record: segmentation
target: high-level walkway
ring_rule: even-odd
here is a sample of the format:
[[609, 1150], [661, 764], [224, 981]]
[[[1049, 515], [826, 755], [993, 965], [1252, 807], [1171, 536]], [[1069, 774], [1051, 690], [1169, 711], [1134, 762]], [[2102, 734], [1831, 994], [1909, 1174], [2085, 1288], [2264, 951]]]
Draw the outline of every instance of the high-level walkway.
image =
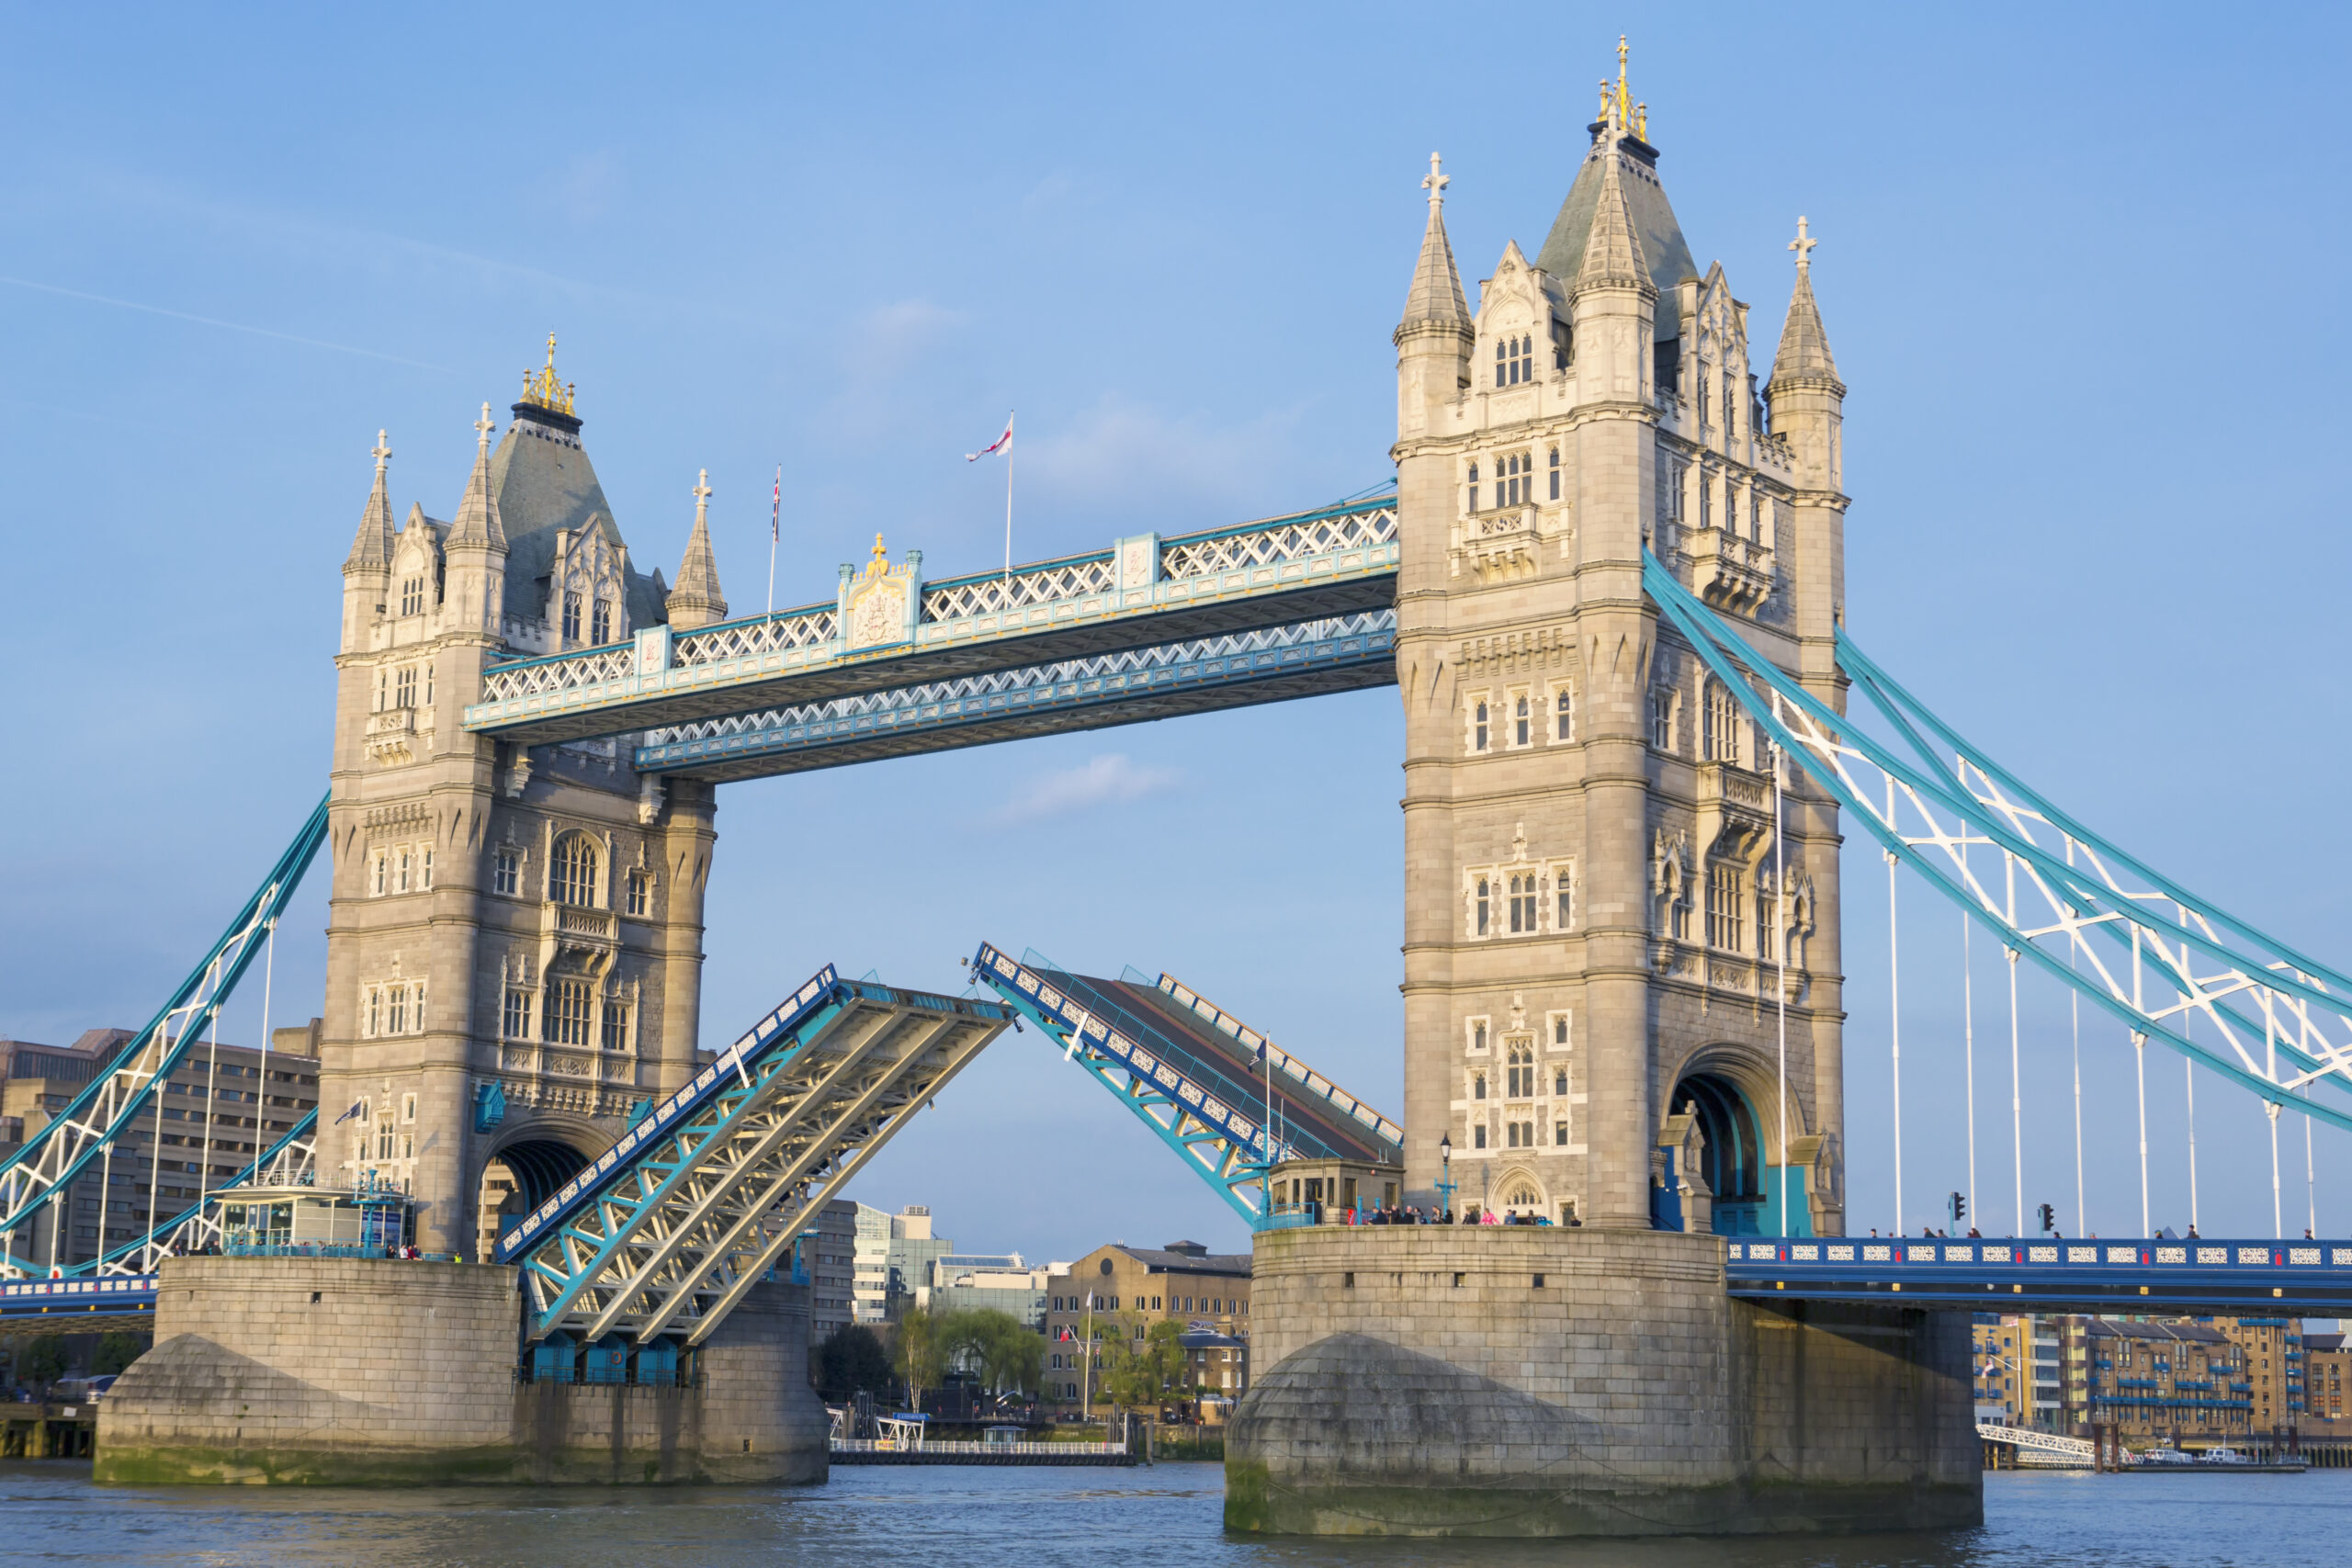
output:
[[524, 746], [645, 731], [637, 768], [723, 781], [1390, 683], [1397, 547], [1394, 494], [1193, 534], [1125, 538], [1099, 551], [934, 582], [922, 581], [919, 553], [896, 565], [877, 558], [864, 576], [845, 568], [838, 600], [686, 631], [648, 626], [631, 641], [491, 664], [464, 726]]

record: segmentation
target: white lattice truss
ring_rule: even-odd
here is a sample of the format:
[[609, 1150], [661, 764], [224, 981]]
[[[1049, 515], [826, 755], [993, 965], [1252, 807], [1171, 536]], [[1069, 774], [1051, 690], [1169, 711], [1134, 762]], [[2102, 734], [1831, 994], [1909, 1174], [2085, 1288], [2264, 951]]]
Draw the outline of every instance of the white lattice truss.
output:
[[1070, 600], [1111, 591], [1117, 586], [1116, 569], [1110, 551], [1025, 568], [1011, 574], [955, 581], [926, 589], [922, 597], [922, 619], [928, 624]]
[[1011, 1014], [1001, 1007], [853, 982], [837, 987], [838, 1001], [801, 1026], [794, 1043], [751, 1058], [741, 1043], [716, 1065], [719, 1080], [739, 1078], [633, 1153], [616, 1177], [522, 1258], [537, 1339], [561, 1328], [593, 1341], [617, 1331], [642, 1342], [667, 1332], [698, 1345], [787, 1249], [801, 1228], [881, 1146], [1006, 1027]]
[[[1021, 668], [648, 731], [639, 764], [654, 766], [669, 760], [666, 750], [738, 737], [759, 736], [810, 741], [872, 731], [875, 719], [941, 723], [1007, 714], [1023, 705], [1145, 694], [1187, 673], [1236, 681], [1286, 670], [1291, 656], [1363, 638], [1366, 656], [1376, 656], [1394, 645], [1395, 610], [1386, 609]], [[1229, 660], [1229, 667], [1202, 671], [1202, 667]]]
[[1395, 541], [1397, 536], [1396, 509], [1392, 503], [1378, 508], [1164, 541], [1159, 565], [1164, 580], [1181, 580], [1260, 567]]
[[1992, 1423], [1978, 1422], [1977, 1431], [1981, 1440], [2001, 1443], [2086, 1463], [2092, 1463], [2096, 1457], [2093, 1444], [2087, 1440]]
[[728, 623], [700, 631], [679, 634], [674, 642], [674, 659], [681, 667], [707, 664], [743, 657], [818, 647], [831, 643], [837, 628], [837, 611], [830, 606], [785, 614], [752, 621]]
[[544, 695], [593, 687], [627, 678], [633, 671], [635, 656], [633, 645], [618, 644], [588, 650], [485, 669], [481, 700], [490, 701]]
[[1956, 734], [1839, 634], [1838, 664], [1878, 718], [1900, 737], [1898, 746], [1879, 743], [1762, 658], [1651, 558], [1645, 583], [1695, 650], [1803, 771], [1867, 827], [1888, 852], [1992, 930], [2015, 962], [2029, 960], [2126, 1024], [2135, 1047], [2158, 1040], [2260, 1096], [2273, 1122], [2287, 1108], [2352, 1130], [2352, 1106], [2314, 1097], [2321, 1089], [2352, 1099], [2352, 978], [2311, 960], [2149, 868], [2049, 803]]

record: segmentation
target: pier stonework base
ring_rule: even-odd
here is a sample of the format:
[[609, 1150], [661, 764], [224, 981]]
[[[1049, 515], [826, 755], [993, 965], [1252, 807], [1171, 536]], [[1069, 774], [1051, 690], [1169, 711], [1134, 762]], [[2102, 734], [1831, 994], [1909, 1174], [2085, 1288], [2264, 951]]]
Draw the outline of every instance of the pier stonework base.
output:
[[1323, 1227], [1262, 1233], [1256, 1238], [1251, 1314], [1254, 1379], [1227, 1436], [1227, 1525], [1262, 1533], [1571, 1536], [1886, 1530], [1973, 1526], [1982, 1521], [1981, 1470], [1973, 1429], [1966, 1314], [1807, 1303], [1752, 1304], [1724, 1295], [1722, 1242], [1712, 1235], [1557, 1227]]
[[757, 1286], [705, 1346], [693, 1387], [517, 1383], [520, 1304], [514, 1268], [385, 1260], [168, 1258], [162, 1267], [154, 1347], [122, 1374], [101, 1406], [94, 1477], [114, 1483], [356, 1484], [491, 1483], [818, 1483], [826, 1477], [827, 1417], [807, 1380], [808, 1290], [778, 1283]]

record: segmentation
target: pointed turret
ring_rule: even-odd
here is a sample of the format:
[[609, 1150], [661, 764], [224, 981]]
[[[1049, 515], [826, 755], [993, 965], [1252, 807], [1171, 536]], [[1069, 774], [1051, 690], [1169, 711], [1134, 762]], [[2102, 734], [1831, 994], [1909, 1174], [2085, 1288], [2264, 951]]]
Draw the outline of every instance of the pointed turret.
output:
[[1427, 224], [1403, 316], [1396, 332], [1398, 339], [1420, 327], [1468, 332], [1472, 324], [1463, 287], [1442, 217], [1443, 189], [1451, 181], [1442, 175], [1440, 155], [1430, 154], [1430, 172], [1421, 184], [1430, 191]]
[[490, 434], [495, 427], [486, 402], [475, 427], [479, 434], [477, 460], [447, 545], [451, 550], [471, 547], [504, 554], [507, 545], [492, 484]]
[[1572, 289], [1577, 292], [1595, 287], [1628, 287], [1656, 294], [1656, 288], [1624, 192], [1619, 154], [1612, 146], [1601, 154], [1602, 172], [1600, 189]]
[[725, 619], [727, 612], [707, 527], [707, 510], [710, 491], [707, 469], [701, 471], [694, 494], [696, 502], [695, 519], [682, 562], [676, 587], [666, 595], [669, 624], [677, 630], [692, 629]]
[[384, 431], [379, 430], [378, 443], [371, 452], [375, 459], [374, 483], [350, 552], [343, 568], [347, 577], [356, 572], [389, 572], [390, 565], [394, 531], [387, 488], [387, 463], [390, 453]]
[[1798, 254], [1796, 282], [1767, 389], [1806, 382], [1833, 384], [1839, 397], [1843, 394], [1809, 276], [1809, 253], [1819, 242], [1809, 235], [1807, 220], [1801, 216], [1797, 237], [1788, 247]]

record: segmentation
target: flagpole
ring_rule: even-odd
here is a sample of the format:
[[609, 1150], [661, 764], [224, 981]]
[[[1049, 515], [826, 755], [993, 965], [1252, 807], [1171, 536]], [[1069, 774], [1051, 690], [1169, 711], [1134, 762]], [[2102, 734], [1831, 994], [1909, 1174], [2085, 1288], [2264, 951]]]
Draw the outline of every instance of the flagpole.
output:
[[1014, 453], [1012, 438], [1017, 410], [1009, 414], [1006, 432], [1007, 487], [1004, 572], [1009, 595], [1011, 549], [1012, 517], [1012, 468]]
[[772, 508], [772, 525], [771, 550], [768, 575], [766, 615], [773, 616], [774, 582], [776, 553], [780, 532], [780, 495], [781, 464], [777, 468]]

